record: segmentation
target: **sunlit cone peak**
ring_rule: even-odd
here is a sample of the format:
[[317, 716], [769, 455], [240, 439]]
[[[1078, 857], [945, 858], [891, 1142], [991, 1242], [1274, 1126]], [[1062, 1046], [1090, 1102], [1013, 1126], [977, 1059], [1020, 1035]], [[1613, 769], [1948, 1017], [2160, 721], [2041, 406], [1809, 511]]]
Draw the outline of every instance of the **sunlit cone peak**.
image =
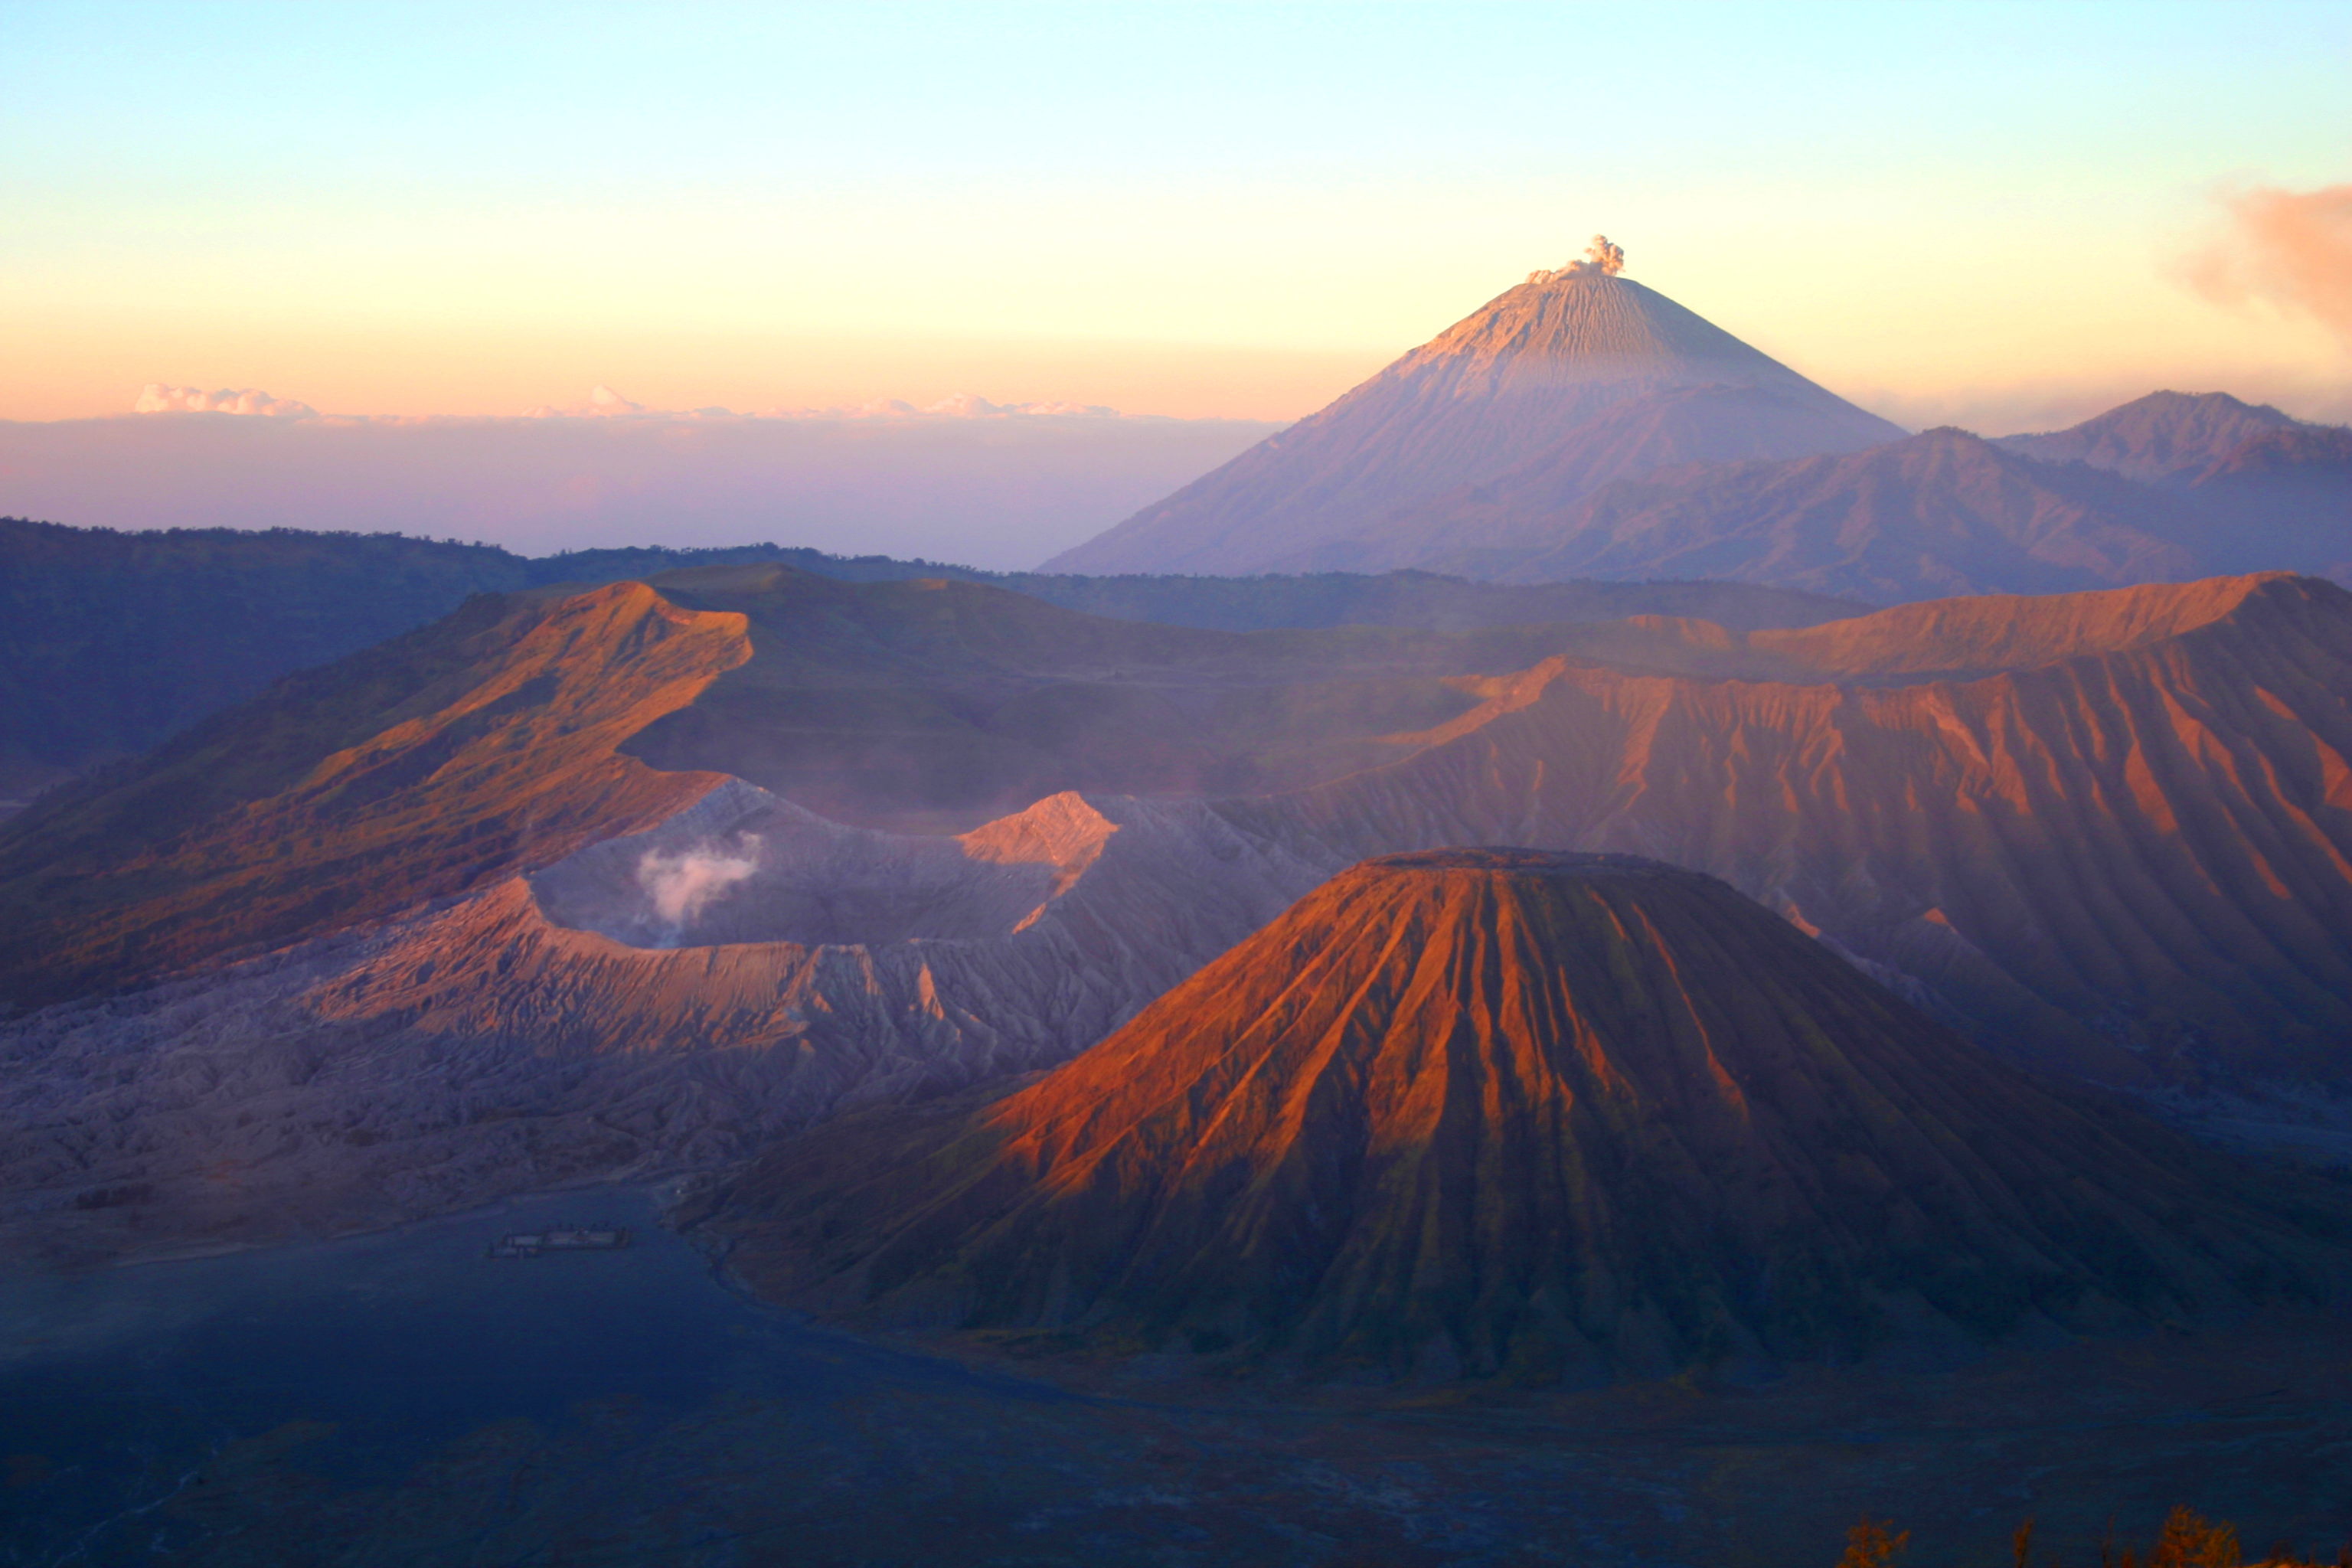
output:
[[1019, 1333], [1377, 1375], [1583, 1381], [1715, 1362], [1865, 1356], [1922, 1332], [1993, 1339], [2023, 1327], [2100, 1326], [2235, 1305], [2261, 1269], [2284, 1281], [2332, 1255], [2252, 1205], [2219, 1161], [2149, 1121], [2085, 1107], [1958, 1039], [1770, 912], [1710, 877], [1637, 858], [1471, 847], [1381, 857], [1343, 872], [1066, 1067], [1015, 1094], [956, 1116], [896, 1114], [834, 1124], [752, 1172], [732, 1195], [739, 1268], [779, 1294], [860, 1321]]
[[1900, 428], [1853, 405], [1661, 293], [1622, 276], [1623, 247], [1596, 235], [1583, 258], [1556, 270], [1538, 270], [1323, 409], [1089, 542], [1054, 558], [1047, 569], [1087, 573], [1172, 572], [1220, 574], [1425, 565], [1458, 544], [1451, 536], [1461, 510], [1517, 497], [1547, 510], [1568, 505], [1607, 482], [1680, 463], [1791, 458], [1856, 450], [1901, 437]]

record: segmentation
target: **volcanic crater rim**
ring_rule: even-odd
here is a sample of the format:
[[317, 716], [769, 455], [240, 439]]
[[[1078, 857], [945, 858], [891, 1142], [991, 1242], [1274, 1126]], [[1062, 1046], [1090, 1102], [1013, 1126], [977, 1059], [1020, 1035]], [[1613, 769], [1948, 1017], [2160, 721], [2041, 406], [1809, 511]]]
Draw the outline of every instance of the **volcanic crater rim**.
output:
[[1372, 858], [1360, 862], [1357, 869], [1387, 872], [1450, 871], [1528, 872], [1581, 879], [1621, 877], [1660, 877], [1705, 879], [1703, 873], [1645, 857], [1617, 853], [1555, 851], [1507, 846], [1469, 846], [1406, 852]]
[[880, 947], [908, 942], [1003, 939], [1024, 929], [1083, 872], [1113, 826], [1105, 819], [1070, 821], [1069, 808], [1052, 799], [960, 837], [895, 834], [838, 824], [737, 779], [651, 830], [595, 843], [530, 877], [531, 890], [542, 914], [552, 923], [636, 947], [661, 950], [775, 942], [804, 947]]

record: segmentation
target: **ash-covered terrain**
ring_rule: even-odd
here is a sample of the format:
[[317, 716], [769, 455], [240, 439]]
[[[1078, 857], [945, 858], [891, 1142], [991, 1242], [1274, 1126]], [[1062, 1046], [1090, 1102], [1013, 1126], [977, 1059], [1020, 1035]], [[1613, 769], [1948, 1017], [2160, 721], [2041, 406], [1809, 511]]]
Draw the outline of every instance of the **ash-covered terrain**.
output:
[[2326, 583], [2276, 575], [2041, 599], [1968, 598], [1778, 632], [1656, 618], [1439, 633], [1385, 627], [1237, 634], [1101, 621], [978, 584], [830, 582], [764, 565], [482, 605], [204, 725], [128, 774], [51, 797], [0, 838], [0, 900], [16, 1016], [0, 1028], [5, 1056], [9, 1246], [57, 1257], [140, 1255], [383, 1223], [567, 1181], [719, 1166], [848, 1105], [933, 1093], [1067, 1060], [1340, 868], [1370, 855], [1470, 842], [1645, 854], [1720, 876], [1857, 967], [2011, 1060], [2107, 1083], [2235, 1142], [2341, 1160], [2352, 921], [2352, 596]]

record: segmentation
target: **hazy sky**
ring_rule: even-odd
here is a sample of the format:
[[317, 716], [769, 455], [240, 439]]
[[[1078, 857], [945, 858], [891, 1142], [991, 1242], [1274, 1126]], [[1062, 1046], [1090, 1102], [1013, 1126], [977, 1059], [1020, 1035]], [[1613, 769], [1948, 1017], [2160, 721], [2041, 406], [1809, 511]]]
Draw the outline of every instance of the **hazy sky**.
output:
[[1843, 392], [1906, 423], [2043, 424], [2159, 384], [2228, 387], [2341, 418], [2352, 414], [2352, 354], [2317, 321], [2263, 304], [2221, 307], [2181, 281], [2190, 255], [2220, 235], [2231, 185], [2307, 190], [2352, 181], [2352, 5], [2132, 5], [828, 6], [0, 4], [0, 417], [46, 419], [125, 410], [144, 381], [260, 388], [333, 412], [508, 413], [609, 384], [652, 405], [755, 407], [974, 391], [998, 399], [1066, 399], [1162, 414], [1296, 416], [1602, 228], [1629, 249], [1629, 272]]

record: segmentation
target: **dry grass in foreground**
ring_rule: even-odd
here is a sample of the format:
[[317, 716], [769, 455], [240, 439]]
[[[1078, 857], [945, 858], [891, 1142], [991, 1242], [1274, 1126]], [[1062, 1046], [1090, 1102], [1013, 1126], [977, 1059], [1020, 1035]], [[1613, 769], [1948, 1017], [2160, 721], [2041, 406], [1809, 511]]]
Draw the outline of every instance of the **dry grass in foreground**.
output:
[[[2304, 1555], [2291, 1547], [2280, 1547], [2250, 1561], [2242, 1555], [2236, 1527], [2227, 1522], [2210, 1522], [2185, 1506], [2177, 1506], [2165, 1521], [2155, 1542], [2142, 1552], [2117, 1544], [2111, 1534], [2099, 1547], [2098, 1568], [2352, 1568], [2352, 1544], [2346, 1544], [2330, 1561]], [[1864, 1518], [1850, 1529], [1847, 1546], [1836, 1568], [1892, 1568], [1909, 1544], [1910, 1531], [1894, 1531], [1891, 1522]], [[2019, 1526], [2012, 1539], [2013, 1568], [2032, 1568], [2035, 1521], [2030, 1518]]]

